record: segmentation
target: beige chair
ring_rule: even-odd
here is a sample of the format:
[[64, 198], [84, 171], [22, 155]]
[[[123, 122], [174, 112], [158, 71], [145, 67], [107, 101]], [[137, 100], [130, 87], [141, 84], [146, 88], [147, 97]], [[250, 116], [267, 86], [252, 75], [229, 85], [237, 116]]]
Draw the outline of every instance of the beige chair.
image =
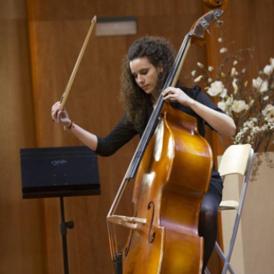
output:
[[[240, 144], [229, 146], [225, 151], [220, 161], [218, 170], [224, 181], [227, 176], [235, 174], [239, 175], [241, 179], [240, 181], [241, 183], [239, 200], [237, 201], [232, 200], [228, 201], [222, 201], [220, 205], [220, 210], [235, 210], [236, 212], [232, 232], [229, 243], [228, 248], [225, 254], [216, 241], [215, 249], [222, 260], [224, 264], [222, 270], [222, 274], [230, 273], [235, 274], [235, 273], [230, 263], [231, 258], [236, 239], [242, 212], [245, 200], [248, 185], [252, 169], [252, 167], [254, 152], [250, 144]], [[206, 273], [211, 274], [207, 268]]]

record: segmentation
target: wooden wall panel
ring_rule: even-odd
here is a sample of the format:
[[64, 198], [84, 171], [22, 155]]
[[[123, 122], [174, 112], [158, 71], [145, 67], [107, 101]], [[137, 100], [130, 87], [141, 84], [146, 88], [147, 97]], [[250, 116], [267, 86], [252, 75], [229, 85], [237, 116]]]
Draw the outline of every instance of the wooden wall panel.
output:
[[[77, 140], [52, 123], [49, 116], [49, 110], [52, 103], [60, 98], [73, 67], [89, 25], [89, 21], [94, 14], [98, 16], [136, 16], [138, 24], [138, 34], [130, 36], [93, 37], [89, 44], [73, 86], [67, 107], [74, 121], [87, 128], [101, 135], [106, 134], [118, 120], [122, 113], [122, 109], [119, 100], [119, 84], [121, 60], [133, 40], [143, 35], [153, 35], [164, 36], [170, 39], [177, 49], [196, 17], [200, 17], [202, 6], [186, 1], [176, 1], [172, 4], [165, 0], [159, 8], [158, 2], [133, 1], [129, 3], [108, 1], [83, 1], [76, 7], [74, 1], [40, 1], [28, 0], [30, 36], [35, 109], [37, 118], [36, 123], [38, 146], [75, 145], [80, 144]], [[69, 260], [71, 271], [77, 273], [111, 273], [112, 269], [109, 253], [105, 217], [126, 169], [137, 141], [136, 139], [115, 155], [108, 158], [99, 158], [102, 193], [99, 197], [73, 197], [65, 199], [67, 218], [75, 221], [75, 229], [68, 231], [68, 244]], [[59, 220], [59, 206], [58, 199], [45, 199], [45, 210], [48, 269], [49, 274], [60, 273], [62, 269], [61, 242], [58, 228]], [[192, 48], [190, 55], [200, 59], [204, 57], [204, 49]], [[130, 199], [130, 195], [123, 204], [122, 208], [126, 209]], [[193, 62], [190, 56], [186, 63]]]
[[27, 32], [27, 25], [24, 1], [0, 1], [1, 8], [0, 15], [0, 53], [0, 121], [1, 127], [0, 132], [1, 156], [0, 163], [1, 167], [0, 172], [1, 179], [0, 188], [0, 240], [1, 244], [0, 259], [0, 273], [24, 273], [41, 274], [45, 273], [44, 254], [44, 249], [45, 243], [43, 229], [44, 221], [42, 215], [43, 211], [41, 202], [36, 200], [23, 200], [21, 190], [20, 164], [19, 151], [21, 147], [30, 147], [35, 145], [35, 140], [32, 101]]
[[[258, 76], [258, 70], [262, 69], [269, 62], [269, 58], [274, 56], [273, 47], [274, 41], [273, 30], [274, 26], [272, 14], [274, 7], [274, 2], [269, 0], [263, 1], [252, 0], [254, 1], [243, 0], [240, 5], [237, 1], [229, 1], [223, 17], [224, 23], [222, 29], [224, 40], [224, 45], [227, 46], [231, 53], [241, 49], [251, 49], [253, 52], [253, 57], [246, 61], [245, 65], [250, 79]], [[218, 58], [216, 55], [216, 48], [211, 46], [211, 53], [209, 50], [209, 61], [218, 63]]]

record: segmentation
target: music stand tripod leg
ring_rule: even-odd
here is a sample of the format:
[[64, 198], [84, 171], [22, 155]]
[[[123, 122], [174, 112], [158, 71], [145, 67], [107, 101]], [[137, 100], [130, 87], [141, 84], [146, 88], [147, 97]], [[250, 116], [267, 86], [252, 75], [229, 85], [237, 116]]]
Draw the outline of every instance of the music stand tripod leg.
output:
[[61, 224], [60, 226], [61, 230], [62, 242], [63, 256], [64, 270], [64, 274], [69, 274], [69, 264], [68, 260], [67, 241], [67, 229], [71, 229], [75, 226], [74, 225], [73, 221], [66, 221], [65, 218], [64, 203], [63, 196], [60, 196], [60, 201], [61, 219]]

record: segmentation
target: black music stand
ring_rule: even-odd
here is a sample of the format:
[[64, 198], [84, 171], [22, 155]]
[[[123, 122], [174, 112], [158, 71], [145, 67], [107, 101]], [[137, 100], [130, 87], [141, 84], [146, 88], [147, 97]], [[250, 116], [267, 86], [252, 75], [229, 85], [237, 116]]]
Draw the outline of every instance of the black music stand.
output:
[[78, 146], [76, 147], [62, 147], [40, 148], [24, 148], [20, 150], [21, 168], [22, 190], [23, 198], [35, 198], [58, 197], [60, 198], [61, 227], [64, 267], [64, 273], [69, 274], [69, 267], [67, 249], [67, 229], [72, 229], [74, 225], [73, 221], [65, 221], [64, 197], [67, 196], [92, 195], [99, 195], [100, 193], [99, 175], [96, 154], [88, 148], [83, 146]]

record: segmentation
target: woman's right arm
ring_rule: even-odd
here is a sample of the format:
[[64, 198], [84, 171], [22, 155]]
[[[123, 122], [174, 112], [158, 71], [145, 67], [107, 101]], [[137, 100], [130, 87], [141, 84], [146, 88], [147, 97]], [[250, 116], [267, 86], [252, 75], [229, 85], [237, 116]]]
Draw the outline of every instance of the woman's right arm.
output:
[[69, 116], [66, 110], [61, 110], [60, 106], [60, 102], [57, 102], [52, 106], [51, 111], [51, 116], [54, 121], [59, 124], [63, 126], [67, 130], [68, 130], [84, 144], [94, 151], [96, 151], [98, 142], [97, 136], [94, 134], [84, 129], [78, 125], [73, 122], [72, 121]]

